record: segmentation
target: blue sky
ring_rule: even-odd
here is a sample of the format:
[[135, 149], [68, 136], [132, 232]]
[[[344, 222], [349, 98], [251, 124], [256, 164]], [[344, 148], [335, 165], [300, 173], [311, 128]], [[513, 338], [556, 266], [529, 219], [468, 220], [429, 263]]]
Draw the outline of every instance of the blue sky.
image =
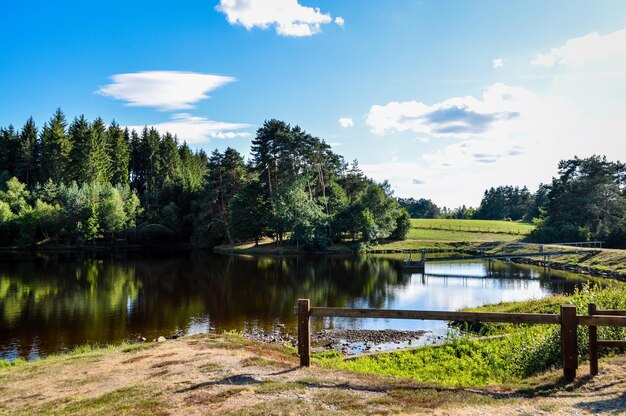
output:
[[248, 156], [250, 140], [265, 119], [278, 118], [300, 126], [331, 144], [347, 160], [358, 159], [365, 172], [377, 180], [390, 179], [397, 195], [430, 198], [442, 206], [477, 205], [485, 188], [505, 184], [536, 186], [554, 176], [559, 159], [601, 153], [613, 160], [626, 158], [626, 1], [348, 1], [303, 0], [137, 1], [6, 2], [2, 7], [3, 23], [0, 27], [0, 126], [21, 126], [31, 114], [40, 127], [59, 106], [70, 119], [83, 113], [90, 119], [100, 116], [127, 126], [153, 125], [172, 131], [195, 147], [223, 149], [230, 145]]

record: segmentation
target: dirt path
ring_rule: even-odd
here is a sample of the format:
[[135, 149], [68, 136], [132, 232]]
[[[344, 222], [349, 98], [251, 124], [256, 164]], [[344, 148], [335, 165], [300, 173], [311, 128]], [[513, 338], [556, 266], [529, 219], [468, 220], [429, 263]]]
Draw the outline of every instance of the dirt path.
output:
[[[236, 414], [240, 415], [411, 414], [462, 415], [543, 415], [626, 414], [626, 356], [603, 360], [601, 372], [596, 378], [581, 377], [571, 385], [559, 385], [556, 371], [528, 381], [529, 389], [497, 387], [463, 389], [435, 387], [403, 380], [336, 371], [318, 367], [298, 368], [296, 357], [281, 347], [264, 345], [239, 338], [204, 335], [158, 343], [96, 351], [83, 354], [63, 356], [0, 369], [0, 414], [21, 415], [45, 414], [116, 415], [134, 414], [197, 415]], [[580, 375], [587, 370], [581, 367]]]

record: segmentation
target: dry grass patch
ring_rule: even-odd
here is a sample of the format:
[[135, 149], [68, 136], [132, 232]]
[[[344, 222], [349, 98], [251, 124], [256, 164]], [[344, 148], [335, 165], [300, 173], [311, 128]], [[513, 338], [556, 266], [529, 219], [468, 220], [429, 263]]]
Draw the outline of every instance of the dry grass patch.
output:
[[362, 395], [358, 395], [339, 390], [330, 390], [326, 391], [320, 391], [315, 394], [315, 399], [320, 401], [332, 409], [336, 409], [344, 411], [357, 411], [362, 412], [368, 409], [372, 410], [364, 400]]
[[299, 416], [303, 415], [312, 416], [318, 416], [337, 415], [337, 413], [324, 409], [320, 409], [319, 405], [304, 400], [298, 399], [289, 400], [285, 399], [267, 401], [250, 406], [244, 407], [237, 409], [221, 412], [222, 416]]
[[301, 390], [305, 389], [305, 385], [297, 382], [283, 382], [269, 381], [265, 381], [255, 387], [254, 391], [258, 394], [274, 394], [294, 390]]
[[31, 412], [40, 415], [55, 415], [78, 414], [87, 416], [106, 415], [110, 415], [113, 411], [117, 416], [124, 415], [164, 415], [168, 414], [164, 409], [161, 397], [161, 393], [144, 386], [132, 386], [134, 387], [122, 388], [106, 393], [94, 398], [88, 398], [75, 401], [71, 401], [67, 398], [52, 402], [40, 407], [32, 407]]
[[160, 368], [177, 365], [182, 364], [187, 364], [191, 362], [192, 361], [186, 360], [168, 360], [170, 361], [165, 361], [153, 364], [150, 368]]
[[271, 359], [269, 359], [259, 356], [254, 356], [252, 357], [246, 358], [241, 361], [241, 365], [244, 367], [256, 366], [258, 367], [281, 368], [281, 369], [288, 368], [292, 365], [291, 364]]
[[213, 373], [222, 371], [226, 369], [226, 367], [222, 366], [222, 365], [210, 362], [208, 363], [203, 365], [197, 368], [202, 373]]
[[250, 390], [246, 388], [237, 387], [224, 390], [216, 394], [209, 394], [205, 392], [196, 393], [189, 396], [185, 401], [187, 404], [202, 405], [212, 405], [224, 403], [228, 399], [239, 395], [246, 391]]

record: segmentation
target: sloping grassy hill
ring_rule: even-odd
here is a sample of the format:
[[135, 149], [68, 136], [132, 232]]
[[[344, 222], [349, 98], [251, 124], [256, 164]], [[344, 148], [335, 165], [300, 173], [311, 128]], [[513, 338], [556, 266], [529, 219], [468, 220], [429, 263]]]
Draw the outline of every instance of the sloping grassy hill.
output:
[[372, 249], [377, 250], [399, 250], [454, 246], [458, 244], [470, 245], [491, 242], [513, 242], [523, 240], [534, 228], [533, 224], [506, 221], [450, 219], [411, 219], [411, 228], [405, 240], [379, 244]]

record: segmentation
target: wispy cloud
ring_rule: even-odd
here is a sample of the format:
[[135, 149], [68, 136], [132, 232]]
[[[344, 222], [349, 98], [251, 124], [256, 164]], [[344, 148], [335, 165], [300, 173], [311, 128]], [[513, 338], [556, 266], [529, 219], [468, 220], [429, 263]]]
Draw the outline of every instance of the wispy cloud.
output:
[[[301, 37], [314, 35], [321, 32], [321, 25], [331, 23], [333, 20], [330, 14], [322, 13], [319, 8], [301, 6], [297, 0], [221, 0], [216, 9], [225, 14], [229, 23], [235, 25], [241, 25], [250, 30], [255, 27], [266, 29], [271, 27], [275, 28], [277, 34], [282, 36]], [[334, 21], [339, 26], [344, 26], [344, 18], [336, 17]]]
[[590, 33], [584, 36], [569, 39], [563, 46], [556, 48], [552, 48], [549, 52], [537, 55], [531, 64], [547, 67], [552, 67], [557, 65], [572, 66], [580, 66], [589, 63], [597, 62], [612, 58], [618, 57], [622, 59], [626, 59], [626, 29], [622, 29], [606, 35], [600, 35], [596, 32]]
[[[173, 115], [170, 120], [165, 122], [149, 125], [146, 127], [153, 127], [161, 133], [169, 132], [175, 135], [180, 139], [195, 144], [204, 143], [212, 139], [229, 139], [241, 137], [248, 137], [252, 134], [244, 130], [252, 128], [251, 125], [239, 123], [230, 123], [213, 121], [203, 117], [195, 116], [185, 113], [179, 113]], [[131, 129], [139, 131], [145, 126], [125, 126]]]
[[100, 88], [97, 93], [102, 95], [125, 101], [127, 106], [146, 107], [152, 107], [165, 111], [189, 109], [194, 108], [194, 104], [209, 97], [207, 93], [235, 80], [233, 77], [189, 72], [167, 71], [145, 71], [143, 72], [119, 74], [111, 76], [112, 83]]
[[354, 122], [352, 118], [345, 117], [338, 119], [338, 122], [341, 126], [345, 128], [354, 126]]
[[499, 68], [503, 67], [504, 63], [504, 62], [503, 58], [495, 58], [497, 59], [493, 59], [492, 64], [493, 68]]
[[371, 107], [366, 117], [366, 121], [372, 132], [379, 134], [394, 132], [411, 131], [426, 135], [463, 137], [484, 133], [492, 129], [496, 123], [511, 120], [519, 116], [513, 104], [520, 90], [503, 84], [496, 84], [483, 94], [482, 101], [470, 96], [453, 98], [433, 105], [428, 105], [418, 101], [398, 102], [391, 102], [385, 105], [375, 105]]

